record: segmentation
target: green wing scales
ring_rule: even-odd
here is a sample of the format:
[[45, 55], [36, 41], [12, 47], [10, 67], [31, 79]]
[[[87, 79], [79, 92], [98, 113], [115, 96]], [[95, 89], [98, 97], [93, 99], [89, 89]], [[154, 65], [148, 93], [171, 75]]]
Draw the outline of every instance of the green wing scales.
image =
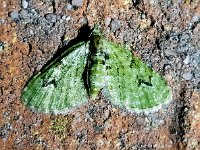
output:
[[166, 81], [157, 73], [149, 67], [138, 58], [132, 55], [130, 51], [120, 46], [110, 42], [103, 38], [99, 30], [94, 29], [88, 42], [81, 42], [71, 47], [49, 65], [32, 77], [26, 85], [22, 92], [22, 102], [35, 111], [47, 113], [63, 113], [71, 110], [87, 102], [89, 98], [93, 100], [97, 98], [100, 92], [109, 100], [114, 104], [122, 108], [126, 108], [130, 111], [151, 109], [157, 106], [169, 101], [172, 97], [170, 89], [167, 85]]
[[86, 89], [84, 87], [82, 76], [87, 62], [87, 58], [89, 50], [89, 42], [81, 42], [74, 46], [69, 49], [65, 52], [48, 66], [33, 76], [25, 87], [22, 92], [22, 100], [27, 106], [31, 107], [34, 111], [38, 112], [53, 113], [63, 113], [68, 111], [80, 105], [81, 104], [86, 103], [88, 98]]
[[161, 104], [171, 99], [171, 95], [170, 90], [165, 81], [159, 74], [154, 71], [144, 63], [138, 58], [132, 55], [132, 53], [126, 49], [113, 43], [109, 42], [96, 33], [93, 38], [93, 44], [94, 49], [90, 59], [91, 63], [90, 68], [90, 94], [92, 98], [96, 98], [100, 90], [102, 94], [114, 104], [121, 107], [125, 108], [131, 111], [152, 108]]

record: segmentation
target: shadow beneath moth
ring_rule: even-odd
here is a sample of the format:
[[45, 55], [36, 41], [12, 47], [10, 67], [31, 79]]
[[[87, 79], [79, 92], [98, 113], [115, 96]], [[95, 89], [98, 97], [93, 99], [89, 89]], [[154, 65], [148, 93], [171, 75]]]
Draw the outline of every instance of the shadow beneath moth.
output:
[[152, 110], [156, 107], [168, 102], [171, 100], [172, 95], [170, 89], [167, 85], [166, 81], [157, 73], [149, 67], [138, 58], [132, 55], [130, 51], [121, 46], [108, 41], [104, 38], [97, 26], [90, 32], [90, 35], [79, 37], [72, 41], [66, 46], [62, 48], [63, 52], [57, 52], [51, 61], [50, 61], [37, 73], [31, 77], [23, 89], [21, 98], [23, 103], [34, 111], [36, 112], [49, 113], [53, 113], [57, 114], [66, 113], [86, 103], [89, 99], [96, 100], [100, 92], [106, 99], [111, 101], [111, 103], [121, 108], [124, 108], [130, 112]]

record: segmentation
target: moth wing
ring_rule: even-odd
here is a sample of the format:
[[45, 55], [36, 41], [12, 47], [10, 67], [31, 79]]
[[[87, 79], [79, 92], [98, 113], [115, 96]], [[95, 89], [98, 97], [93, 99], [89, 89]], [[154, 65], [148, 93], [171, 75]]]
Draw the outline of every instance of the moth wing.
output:
[[30, 79], [28, 83], [24, 88], [22, 92], [22, 101], [29, 107], [38, 112], [52, 113], [63, 113], [68, 111], [74, 108], [87, 101], [87, 93], [84, 87], [82, 76], [87, 60], [89, 49], [89, 42], [81, 42], [76, 45], [70, 48], [62, 54], [60, 58], [58, 58], [54, 61], [48, 66], [43, 69]]
[[163, 103], [171, 99], [171, 95], [170, 90], [165, 81], [159, 74], [154, 71], [144, 63], [137, 57], [133, 56], [131, 52], [124, 48], [109, 42], [105, 40], [102, 40], [103, 47], [104, 47], [107, 58], [105, 62], [107, 72], [106, 87], [102, 90], [104, 95], [105, 95], [111, 100], [113, 104], [126, 108], [130, 110], [139, 110], [151, 108], [158, 105]]

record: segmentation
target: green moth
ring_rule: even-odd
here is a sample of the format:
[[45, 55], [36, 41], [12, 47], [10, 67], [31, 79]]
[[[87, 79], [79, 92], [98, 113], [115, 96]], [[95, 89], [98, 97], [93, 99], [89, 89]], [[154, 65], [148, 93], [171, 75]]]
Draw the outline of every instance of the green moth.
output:
[[81, 42], [68, 49], [46, 67], [32, 77], [25, 86], [22, 92], [22, 102], [33, 110], [38, 112], [51, 113], [62, 113], [67, 112], [76, 108], [82, 104], [87, 103], [88, 99], [92, 99], [95, 100], [98, 96], [100, 92], [106, 99], [111, 101], [115, 105], [128, 110], [132, 112], [136, 110], [145, 110], [154, 108], [154, 106], [158, 106], [169, 101], [172, 95], [170, 89], [163, 78], [144, 63], [138, 58], [132, 55], [130, 51], [116, 44], [110, 42], [103, 38], [99, 31], [95, 28], [92, 32], [89, 40]]

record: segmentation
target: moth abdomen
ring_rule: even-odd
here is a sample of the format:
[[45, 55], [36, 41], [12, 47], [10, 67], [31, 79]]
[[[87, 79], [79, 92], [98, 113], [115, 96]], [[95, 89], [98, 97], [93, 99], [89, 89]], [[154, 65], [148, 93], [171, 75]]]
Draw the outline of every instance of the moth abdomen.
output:
[[100, 51], [99, 50], [98, 48], [96, 52], [96, 53], [91, 56], [90, 75], [89, 73], [90, 77], [89, 81], [90, 87], [90, 97], [94, 99], [97, 97], [103, 86], [104, 87], [105, 85], [105, 81], [107, 73], [106, 71], [105, 58], [105, 54]]

